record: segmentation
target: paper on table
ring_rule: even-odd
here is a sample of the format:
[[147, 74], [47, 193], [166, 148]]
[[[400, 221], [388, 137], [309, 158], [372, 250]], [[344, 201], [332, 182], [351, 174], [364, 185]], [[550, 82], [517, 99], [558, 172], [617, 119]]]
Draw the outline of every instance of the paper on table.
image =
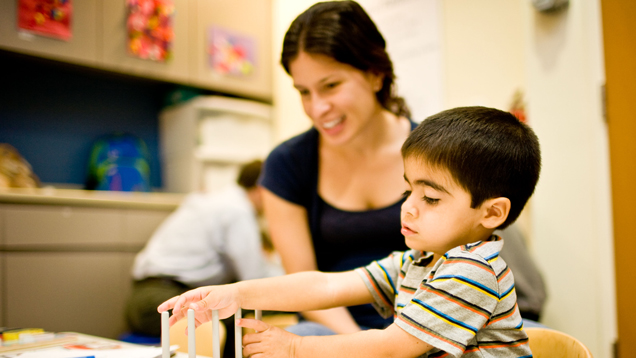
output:
[[[161, 347], [136, 347], [134, 348], [124, 348], [101, 350], [70, 350], [59, 348], [44, 349], [36, 351], [23, 353], [15, 358], [74, 358], [92, 356], [96, 358], [154, 358], [161, 357], [162, 351]], [[179, 346], [170, 346], [171, 353], [174, 353]]]

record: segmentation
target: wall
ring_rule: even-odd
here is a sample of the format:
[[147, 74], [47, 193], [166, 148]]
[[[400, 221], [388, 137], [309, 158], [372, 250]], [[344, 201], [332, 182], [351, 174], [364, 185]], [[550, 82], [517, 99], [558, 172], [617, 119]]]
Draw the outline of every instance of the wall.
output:
[[85, 181], [88, 160], [92, 143], [100, 136], [115, 131], [126, 131], [140, 136], [148, 146], [151, 156], [151, 184], [155, 187], [161, 187], [160, 165], [158, 154], [158, 113], [167, 94], [174, 86], [155, 81], [137, 79], [80, 68], [76, 66], [0, 51], [0, 58], [3, 64], [3, 94], [0, 98], [0, 143], [11, 143], [26, 159], [44, 183], [63, 183], [82, 187]]
[[310, 119], [306, 116], [303, 110], [298, 92], [293, 86], [293, 82], [280, 64], [280, 56], [282, 48], [282, 42], [288, 27], [296, 16], [317, 1], [313, 0], [273, 0], [272, 4], [273, 6], [273, 49], [272, 53], [274, 66], [273, 83], [273, 101], [274, 109], [273, 113], [274, 123], [274, 138], [275, 142], [280, 142], [293, 136], [309, 128], [311, 125]]
[[546, 275], [549, 294], [544, 323], [573, 335], [588, 345], [595, 357], [610, 357], [612, 343], [616, 336], [616, 319], [609, 173], [607, 131], [603, 116], [601, 87], [604, 82], [599, 1], [571, 1], [568, 9], [554, 14], [544, 14], [534, 11], [528, 4], [523, 7], [527, 69], [528, 113], [542, 145], [543, 163], [542, 175], [533, 200], [532, 214], [535, 254]]

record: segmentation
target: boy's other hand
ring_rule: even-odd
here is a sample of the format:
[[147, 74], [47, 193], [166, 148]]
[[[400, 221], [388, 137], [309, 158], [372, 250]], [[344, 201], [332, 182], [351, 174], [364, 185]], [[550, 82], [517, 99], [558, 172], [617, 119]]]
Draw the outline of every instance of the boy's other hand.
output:
[[239, 307], [238, 296], [238, 291], [234, 285], [224, 285], [220, 286], [206, 286], [191, 290], [170, 299], [159, 305], [157, 309], [159, 313], [172, 309], [172, 314], [169, 321], [171, 326], [182, 318], [187, 317], [187, 312], [191, 307], [195, 312], [195, 323], [196, 327], [212, 319], [212, 310], [218, 310], [220, 320], [229, 317], [236, 313]]
[[255, 355], [265, 358], [273, 358], [277, 357], [284, 358], [294, 358], [296, 355], [296, 349], [299, 345], [302, 337], [295, 335], [275, 326], [271, 326], [261, 321], [252, 319], [241, 319], [238, 323], [239, 326], [252, 329], [257, 332], [244, 335], [243, 340], [243, 355], [246, 357], [251, 357]]

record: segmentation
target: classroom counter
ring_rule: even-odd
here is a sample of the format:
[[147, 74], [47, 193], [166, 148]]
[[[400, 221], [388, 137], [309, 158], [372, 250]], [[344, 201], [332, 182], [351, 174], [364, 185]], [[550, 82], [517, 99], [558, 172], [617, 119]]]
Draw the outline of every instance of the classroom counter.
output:
[[120, 208], [140, 209], [175, 210], [185, 196], [185, 194], [173, 193], [156, 193], [97, 191], [70, 189], [61, 189], [49, 187], [35, 189], [27, 188], [4, 188], [0, 189], [0, 203], [21, 204], [59, 205], [70, 206], [97, 207]]
[[131, 269], [136, 253], [142, 249], [155, 230], [179, 205], [186, 194], [91, 191], [68, 189], [43, 188], [39, 189], [0, 189], [0, 326], [19, 327], [40, 327], [53, 332], [73, 331], [109, 338], [116, 338], [126, 330], [123, 311], [131, 283]]

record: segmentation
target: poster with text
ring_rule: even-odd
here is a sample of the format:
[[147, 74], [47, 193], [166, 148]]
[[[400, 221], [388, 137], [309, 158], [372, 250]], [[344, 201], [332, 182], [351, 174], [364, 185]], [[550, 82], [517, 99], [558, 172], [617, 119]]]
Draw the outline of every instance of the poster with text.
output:
[[18, 5], [18, 29], [36, 34], [63, 40], [68, 41], [72, 35], [71, 27], [72, 11], [72, 0], [19, 0]]

